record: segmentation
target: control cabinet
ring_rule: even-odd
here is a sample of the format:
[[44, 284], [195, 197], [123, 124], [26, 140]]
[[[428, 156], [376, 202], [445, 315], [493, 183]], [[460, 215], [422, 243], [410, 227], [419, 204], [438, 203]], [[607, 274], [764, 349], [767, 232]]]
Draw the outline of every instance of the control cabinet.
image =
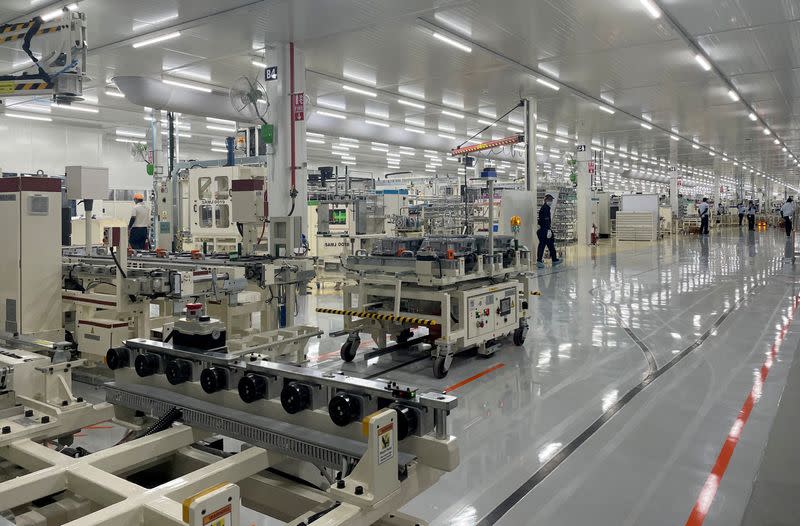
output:
[[468, 320], [466, 324], [467, 334], [467, 340], [479, 339], [483, 340], [502, 337], [518, 327], [521, 314], [519, 307], [519, 283], [509, 283], [507, 284], [487, 287], [473, 291], [465, 298], [467, 308]]

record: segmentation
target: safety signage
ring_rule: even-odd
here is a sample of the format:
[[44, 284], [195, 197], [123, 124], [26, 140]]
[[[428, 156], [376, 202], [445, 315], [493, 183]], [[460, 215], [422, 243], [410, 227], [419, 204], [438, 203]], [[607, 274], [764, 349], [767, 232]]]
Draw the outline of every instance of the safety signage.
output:
[[394, 455], [393, 430], [394, 424], [390, 423], [378, 430], [378, 463], [382, 464], [392, 459]]
[[14, 93], [15, 89], [15, 81], [3, 81], [1, 82], [0, 83], [0, 94], [9, 94]]
[[299, 93], [292, 95], [292, 112], [294, 121], [304, 121], [304, 108], [305, 100], [304, 93]]
[[265, 81], [274, 81], [278, 79], [278, 67], [276, 66], [270, 66], [265, 69]]
[[229, 504], [206, 515], [203, 519], [203, 526], [232, 526], [232, 506]]
[[578, 152], [584, 152], [587, 150], [587, 146], [584, 144], [580, 145], [577, 145], [577, 148], [576, 148]]

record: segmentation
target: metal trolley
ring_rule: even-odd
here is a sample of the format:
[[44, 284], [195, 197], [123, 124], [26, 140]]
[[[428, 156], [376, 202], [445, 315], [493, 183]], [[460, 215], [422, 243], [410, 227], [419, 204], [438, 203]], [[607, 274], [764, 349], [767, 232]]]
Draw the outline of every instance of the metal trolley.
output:
[[389, 335], [399, 344], [408, 344], [416, 328], [427, 327], [435, 378], [447, 376], [454, 355], [475, 348], [480, 355], [492, 355], [499, 347], [499, 340], [510, 336], [517, 347], [524, 343], [528, 328], [528, 299], [530, 292], [525, 272], [530, 268], [530, 252], [509, 236], [494, 236], [490, 244], [487, 237], [471, 236], [447, 237], [425, 238], [415, 253], [402, 242], [395, 255], [387, 256], [384, 247], [376, 247], [372, 254], [361, 254], [347, 258], [345, 264], [349, 277], [358, 284], [343, 288], [343, 309], [318, 309], [318, 312], [344, 315], [344, 329], [349, 335], [340, 352], [342, 359], [349, 362], [354, 359], [361, 341], [360, 334], [369, 333], [380, 349], [386, 349]]

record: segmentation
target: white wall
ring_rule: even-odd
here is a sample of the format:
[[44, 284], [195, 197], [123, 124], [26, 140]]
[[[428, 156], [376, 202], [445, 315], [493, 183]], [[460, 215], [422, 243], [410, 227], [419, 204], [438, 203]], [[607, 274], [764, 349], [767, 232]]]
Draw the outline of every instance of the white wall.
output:
[[[67, 165], [80, 165], [109, 168], [111, 188], [139, 190], [152, 187], [152, 178], [147, 175], [145, 163], [134, 160], [130, 153], [130, 144], [116, 142], [112, 131], [95, 128], [3, 118], [0, 122], [0, 169], [5, 172], [35, 173], [39, 169], [52, 176], [63, 175]], [[181, 158], [208, 159], [223, 155], [204, 150], [196, 152], [185, 151]]]

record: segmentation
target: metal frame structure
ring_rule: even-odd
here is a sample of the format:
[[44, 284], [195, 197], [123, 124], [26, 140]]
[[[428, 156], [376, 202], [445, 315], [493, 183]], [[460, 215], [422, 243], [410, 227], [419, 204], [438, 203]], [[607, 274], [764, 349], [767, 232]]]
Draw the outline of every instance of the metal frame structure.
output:
[[[65, 8], [62, 15], [46, 23], [40, 16], [28, 22], [0, 25], [0, 44], [4, 44], [23, 41], [22, 49], [30, 59], [31, 64], [23, 66], [9, 74], [0, 76], [0, 98], [15, 96], [38, 96], [52, 94], [55, 101], [61, 103], [68, 103], [81, 100], [86, 69], [87, 53], [85, 15]], [[49, 55], [37, 59], [31, 49], [31, 41], [35, 38], [56, 34], [62, 38]], [[37, 69], [35, 73], [24, 72], [33, 68]]]

